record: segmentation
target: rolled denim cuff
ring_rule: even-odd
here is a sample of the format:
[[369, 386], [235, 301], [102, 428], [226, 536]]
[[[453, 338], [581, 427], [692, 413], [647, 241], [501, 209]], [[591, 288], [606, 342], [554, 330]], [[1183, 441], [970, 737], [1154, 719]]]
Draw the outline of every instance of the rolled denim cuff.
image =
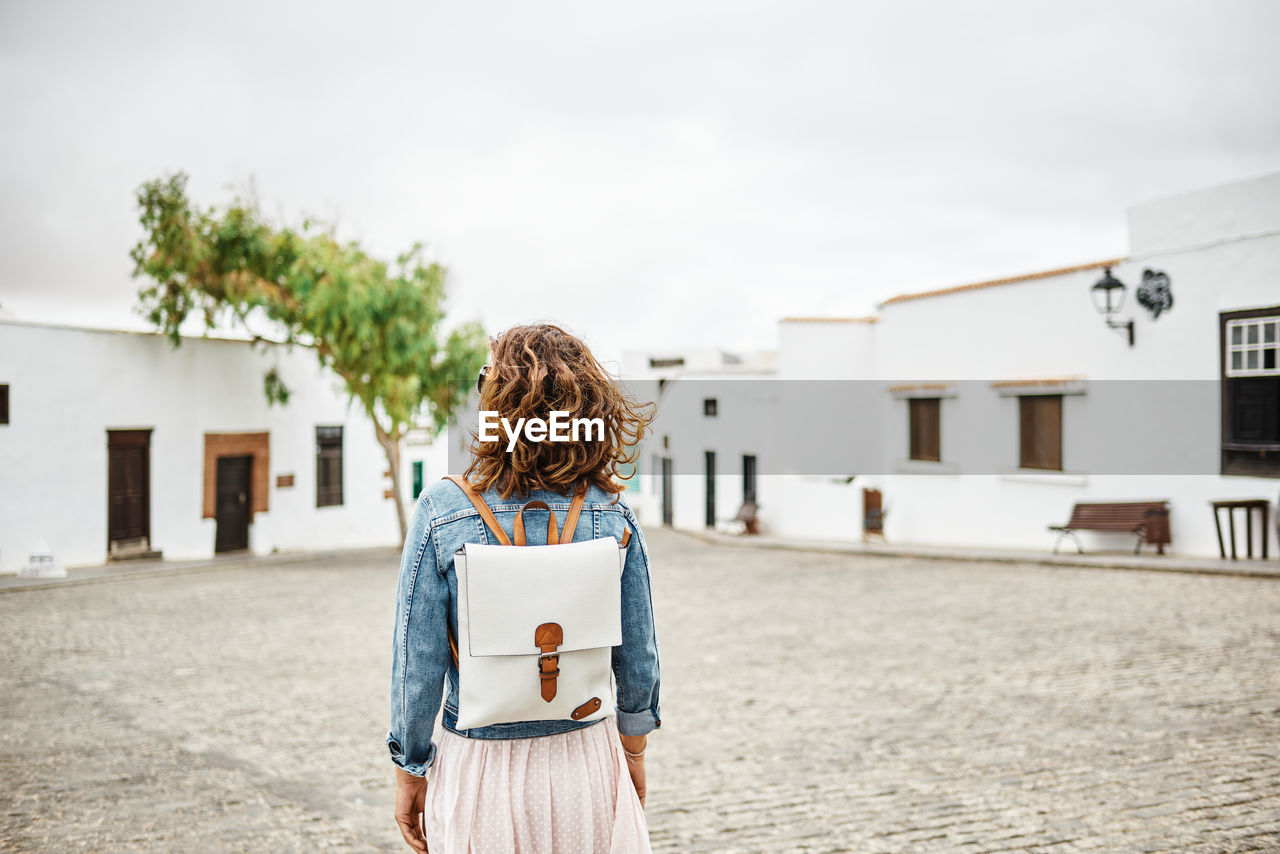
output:
[[656, 710], [648, 709], [638, 712], [631, 712], [617, 711], [617, 727], [620, 734], [628, 736], [639, 736], [646, 735], [659, 727], [661, 723]]
[[426, 776], [428, 770], [433, 763], [436, 753], [436, 746], [434, 742], [430, 744], [425, 762], [419, 763], [406, 763], [404, 754], [399, 744], [392, 735], [389, 733], [386, 740], [392, 761], [397, 767], [414, 776], [422, 777]]

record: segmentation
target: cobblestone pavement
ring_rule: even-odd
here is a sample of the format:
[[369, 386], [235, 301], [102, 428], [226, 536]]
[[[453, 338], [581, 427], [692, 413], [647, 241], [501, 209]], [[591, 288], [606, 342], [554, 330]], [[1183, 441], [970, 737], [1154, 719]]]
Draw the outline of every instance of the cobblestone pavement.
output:
[[[664, 728], [651, 739], [649, 821], [656, 851], [700, 851], [1280, 851], [1280, 581], [780, 552], [711, 546], [674, 533], [650, 532], [662, 653]], [[0, 594], [0, 851], [405, 851], [391, 820], [391, 769], [384, 747], [396, 555], [386, 552], [278, 566], [255, 566]]]

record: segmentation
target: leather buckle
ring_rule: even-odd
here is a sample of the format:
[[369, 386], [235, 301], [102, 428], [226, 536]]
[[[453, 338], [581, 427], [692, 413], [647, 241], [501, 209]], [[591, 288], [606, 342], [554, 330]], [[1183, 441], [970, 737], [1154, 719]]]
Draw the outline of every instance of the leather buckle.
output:
[[540, 648], [537, 667], [541, 685], [541, 696], [546, 702], [550, 702], [556, 697], [556, 680], [560, 672], [559, 665], [559, 655], [556, 648], [563, 642], [563, 629], [558, 623], [545, 623], [538, 626], [534, 635], [534, 644]]

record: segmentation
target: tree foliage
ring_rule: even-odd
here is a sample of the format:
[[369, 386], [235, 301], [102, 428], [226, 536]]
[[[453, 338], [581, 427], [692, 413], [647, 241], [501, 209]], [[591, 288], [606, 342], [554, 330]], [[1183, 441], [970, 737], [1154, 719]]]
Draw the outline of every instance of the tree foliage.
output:
[[[465, 324], [443, 335], [445, 269], [424, 260], [420, 243], [389, 264], [368, 254], [357, 242], [339, 242], [331, 230], [307, 220], [297, 229], [270, 224], [254, 202], [239, 198], [223, 209], [197, 207], [188, 200], [184, 173], [144, 183], [136, 194], [145, 235], [132, 250], [136, 276], [149, 280], [139, 290], [140, 307], [147, 318], [179, 347], [181, 325], [194, 313], [209, 331], [228, 321], [239, 326], [256, 341], [313, 348], [323, 366], [338, 376], [372, 420], [390, 465], [402, 537], [407, 529], [399, 481], [399, 448], [405, 431], [420, 426], [437, 433], [464, 398], [486, 353], [484, 334], [477, 324]], [[262, 380], [269, 402], [286, 403], [289, 391], [274, 370]]]

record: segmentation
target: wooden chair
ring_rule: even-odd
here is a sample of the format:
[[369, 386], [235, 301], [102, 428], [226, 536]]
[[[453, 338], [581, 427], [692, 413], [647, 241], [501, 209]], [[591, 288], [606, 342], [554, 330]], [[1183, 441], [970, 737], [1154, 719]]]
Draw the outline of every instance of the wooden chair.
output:
[[758, 505], [753, 501], [745, 501], [732, 521], [742, 522], [744, 526], [744, 533], [750, 535], [755, 535], [759, 533], [758, 523], [759, 519], [758, 514]]

